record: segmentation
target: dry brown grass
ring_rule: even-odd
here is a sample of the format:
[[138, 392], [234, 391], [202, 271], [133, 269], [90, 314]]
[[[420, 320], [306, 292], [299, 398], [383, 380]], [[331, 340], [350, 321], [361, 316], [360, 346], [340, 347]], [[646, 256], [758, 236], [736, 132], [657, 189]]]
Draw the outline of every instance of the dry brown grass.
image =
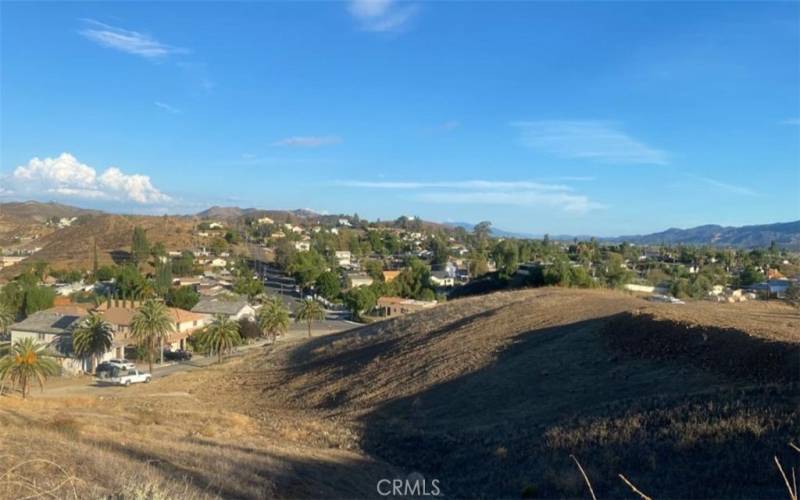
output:
[[[372, 497], [379, 477], [404, 477], [411, 470], [441, 481], [445, 495], [458, 497], [585, 496], [587, 478], [598, 498], [629, 497], [633, 491], [618, 475], [623, 474], [640, 492], [657, 497], [775, 497], [786, 493], [772, 457], [777, 454], [789, 482], [799, 456], [785, 453], [785, 442], [799, 438], [798, 383], [769, 378], [781, 371], [729, 371], [691, 356], [657, 355], [646, 349], [624, 350], [609, 340], [608, 322], [625, 312], [649, 319], [626, 339], [643, 346], [653, 324], [666, 324], [685, 333], [708, 327], [700, 309], [666, 309], [614, 292], [541, 289], [501, 293], [451, 302], [426, 312], [322, 338], [279, 345], [212, 368], [173, 376], [131, 389], [104, 389], [95, 396], [38, 397], [27, 402], [7, 397], [0, 399], [0, 454], [7, 457], [0, 470], [31, 459], [46, 459], [63, 467], [80, 496], [121, 495], [167, 497]], [[780, 324], [771, 334], [762, 324], [753, 338], [785, 341]], [[41, 469], [43, 487], [59, 485], [58, 475]], [[746, 317], [737, 328], [748, 337], [751, 318]], [[741, 349], [724, 353], [734, 365]], [[17, 496], [20, 490], [0, 490], [0, 496]], [[580, 471], [569, 456], [581, 457]], [[777, 323], [786, 311], [776, 310]]]

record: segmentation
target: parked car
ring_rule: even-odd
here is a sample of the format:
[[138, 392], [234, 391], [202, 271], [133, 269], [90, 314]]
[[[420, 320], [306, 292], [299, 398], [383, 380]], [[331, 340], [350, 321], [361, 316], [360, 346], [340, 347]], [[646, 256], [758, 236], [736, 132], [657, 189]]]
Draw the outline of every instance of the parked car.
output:
[[164, 350], [164, 359], [171, 361], [177, 361], [192, 360], [192, 353], [185, 350], [182, 349], [178, 350]]
[[151, 374], [134, 369], [124, 370], [117, 369], [113, 371], [110, 377], [102, 379], [104, 382], [115, 385], [128, 386], [137, 383], [149, 383], [151, 380]]
[[136, 365], [132, 362], [127, 360], [121, 359], [112, 359], [107, 362], [113, 365], [118, 366], [124, 369], [135, 369]]

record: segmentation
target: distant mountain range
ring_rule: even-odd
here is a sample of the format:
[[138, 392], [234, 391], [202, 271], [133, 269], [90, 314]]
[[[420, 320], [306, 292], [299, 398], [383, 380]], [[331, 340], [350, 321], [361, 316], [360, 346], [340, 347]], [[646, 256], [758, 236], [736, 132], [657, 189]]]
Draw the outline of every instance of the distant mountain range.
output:
[[[598, 240], [618, 243], [625, 242], [642, 245], [651, 244], [661, 244], [712, 245], [744, 248], [765, 247], [770, 245], [773, 241], [782, 248], [800, 250], [800, 221], [736, 227], [728, 227], [717, 225], [705, 225], [687, 229], [671, 228], [661, 232], [641, 235], [630, 235], [614, 237], [599, 237]], [[514, 232], [492, 227], [491, 232], [493, 237], [514, 238], [541, 238], [543, 234], [522, 233]], [[550, 235], [550, 239], [559, 241], [584, 240], [590, 239], [592, 235]], [[462, 222], [446, 223], [449, 227], [461, 227], [469, 231], [473, 230], [474, 224]]]
[[[765, 247], [774, 242], [783, 248], [800, 250], [800, 221], [736, 227], [727, 227], [716, 225], [706, 225], [685, 229], [672, 228], [656, 233], [597, 238], [609, 242], [626, 242], [638, 244], [675, 244], [727, 246], [742, 248]], [[25, 233], [29, 231], [42, 233], [45, 221], [52, 217], [109, 216], [113, 214], [55, 203], [27, 202], [0, 203], [0, 241], [5, 236]], [[215, 206], [191, 216], [177, 216], [176, 219], [186, 219], [186, 225], [193, 218], [233, 221], [245, 217], [270, 217], [279, 220], [301, 221], [310, 219], [319, 222], [336, 222], [339, 218], [348, 216], [330, 214], [322, 215], [307, 209], [287, 210], [268, 210], [253, 208], [227, 207]], [[517, 232], [491, 227], [491, 233], [493, 237], [514, 238], [541, 238], [542, 234]], [[450, 222], [442, 224], [422, 221], [426, 227], [434, 228], [449, 227], [460, 227], [472, 232], [475, 224], [464, 222]], [[574, 239], [587, 240], [591, 235], [551, 235], [551, 240], [570, 241]], [[136, 216], [144, 221], [149, 216]], [[53, 231], [49, 229], [44, 233]]]
[[704, 244], [745, 248], [769, 246], [773, 241], [782, 248], [800, 249], [800, 220], [791, 222], [735, 227], [727, 227], [716, 225], [705, 225], [687, 229], [671, 228], [661, 232], [643, 235], [632, 235], [605, 239], [609, 241], [625, 241], [638, 244], [688, 244], [697, 245]]

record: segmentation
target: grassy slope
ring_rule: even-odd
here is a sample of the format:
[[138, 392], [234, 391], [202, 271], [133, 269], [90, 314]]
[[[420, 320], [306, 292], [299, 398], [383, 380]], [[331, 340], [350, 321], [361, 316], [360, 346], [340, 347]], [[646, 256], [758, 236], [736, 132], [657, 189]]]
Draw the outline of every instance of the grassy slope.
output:
[[[615, 475], [621, 472], [653, 497], [776, 497], [784, 494], [771, 458], [777, 453], [786, 465], [798, 466], [798, 456], [786, 447], [786, 441], [799, 439], [798, 384], [785, 378], [785, 370], [732, 370], [742, 349], [719, 349], [729, 332], [702, 325], [710, 319], [729, 328], [739, 325], [759, 339], [769, 339], [795, 357], [766, 359], [766, 363], [797, 363], [797, 312], [758, 304], [676, 306], [653, 304], [611, 292], [540, 289], [496, 294], [456, 301], [429, 311], [261, 353], [213, 369], [173, 376], [145, 386], [111, 391], [106, 399], [57, 397], [26, 403], [4, 397], [0, 411], [0, 470], [29, 457], [51, 458], [83, 481], [80, 492], [122, 491], [132, 479], [158, 485], [177, 496], [373, 497], [376, 479], [415, 471], [440, 480], [447, 495], [518, 498], [523, 491], [545, 497], [586, 496], [585, 487], [568, 455], [579, 456], [600, 497], [627, 497], [630, 493]], [[668, 341], [674, 333], [680, 348]]]
[[[442, 479], [446, 492], [459, 496], [519, 496], [524, 489], [546, 496], [581, 495], [584, 487], [568, 455], [575, 452], [593, 476], [598, 494], [624, 496], [626, 487], [615, 477], [620, 472], [637, 479], [639, 485], [657, 497], [770, 496], [782, 494], [771, 455], [788, 451], [786, 441], [798, 439], [797, 383], [784, 375], [797, 372], [797, 314], [787, 309], [767, 311], [771, 318], [757, 335], [794, 339], [777, 345], [787, 353], [778, 362], [795, 363], [778, 371], [754, 370], [759, 376], [751, 378], [748, 369], [727, 370], [738, 355], [752, 364], [759, 360], [746, 357], [747, 349], [721, 351], [715, 362], [715, 344], [703, 345], [704, 328], [692, 326], [719, 312], [718, 305], [702, 304], [681, 311], [673, 306], [655, 305], [610, 292], [542, 290], [495, 294], [452, 303], [433, 311], [311, 342], [286, 353], [277, 370], [268, 370], [263, 398], [275, 405], [315, 410], [333, 419], [354, 420], [363, 450], [396, 465]], [[622, 350], [614, 338], [619, 335], [634, 344], [647, 339], [651, 329], [665, 335], [665, 323], [676, 332], [697, 332], [698, 343], [676, 335], [676, 343], [697, 345], [692, 349], [673, 349], [669, 341], [655, 346], [664, 350]], [[758, 305], [723, 306], [728, 322], [748, 324], [764, 312]], [[632, 332], [608, 329], [625, 311], [635, 311], [642, 320]], [[684, 323], [671, 322], [680, 314]]]

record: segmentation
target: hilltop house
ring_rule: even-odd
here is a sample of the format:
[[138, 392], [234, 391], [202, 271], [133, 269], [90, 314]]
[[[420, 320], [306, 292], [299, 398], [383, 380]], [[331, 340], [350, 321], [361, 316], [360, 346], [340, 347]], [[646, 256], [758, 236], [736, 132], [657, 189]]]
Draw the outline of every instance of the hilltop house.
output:
[[203, 314], [212, 316], [220, 314], [227, 316], [235, 321], [246, 317], [251, 318], [255, 318], [255, 309], [249, 304], [245, 298], [234, 296], [215, 296], [213, 297], [202, 297], [198, 303], [191, 309], [191, 312]]

